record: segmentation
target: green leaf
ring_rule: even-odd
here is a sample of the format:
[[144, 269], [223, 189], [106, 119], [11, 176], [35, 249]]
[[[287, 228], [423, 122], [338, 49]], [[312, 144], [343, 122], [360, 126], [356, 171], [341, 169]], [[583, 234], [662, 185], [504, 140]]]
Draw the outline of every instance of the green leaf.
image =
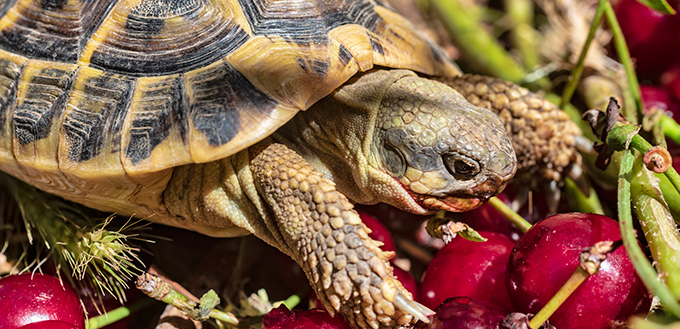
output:
[[663, 14], [668, 15], [672, 15], [676, 14], [676, 10], [671, 7], [666, 0], [638, 0], [638, 2], [646, 6]]
[[465, 228], [465, 229], [457, 233], [460, 235], [460, 236], [468, 240], [475, 242], [484, 242], [488, 240], [482, 236], [475, 230], [466, 224], [464, 224]]

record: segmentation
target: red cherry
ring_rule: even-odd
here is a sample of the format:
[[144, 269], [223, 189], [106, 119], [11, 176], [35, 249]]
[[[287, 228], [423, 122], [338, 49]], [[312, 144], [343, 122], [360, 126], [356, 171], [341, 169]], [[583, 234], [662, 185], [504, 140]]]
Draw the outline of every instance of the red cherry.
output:
[[58, 278], [48, 275], [27, 273], [19, 275], [11, 275], [0, 279], [0, 325], [0, 329], [15, 329], [38, 322], [51, 321], [58, 321], [65, 322], [79, 329], [85, 329], [84, 313], [76, 293], [68, 284], [62, 284]]
[[78, 329], [80, 328], [70, 323], [65, 322], [61, 321], [40, 321], [42, 322], [36, 322], [23, 326], [17, 329]]
[[472, 299], [468, 297], [457, 297], [447, 299], [435, 309], [436, 313], [429, 324], [418, 322], [415, 327], [417, 329], [498, 329], [505, 316], [509, 313], [497, 306], [486, 302]]
[[[621, 238], [618, 223], [610, 218], [599, 215], [580, 213], [565, 213], [549, 217], [533, 226], [516, 244], [511, 254], [507, 272], [507, 288], [513, 304], [518, 311], [526, 313], [537, 313], [570, 277], [578, 265], [578, 257], [582, 250], [602, 241], [615, 241]], [[650, 306], [650, 296], [635, 271], [624, 248], [620, 247], [609, 255], [602, 264], [598, 273], [586, 279], [556, 311], [550, 319], [551, 324], [560, 329], [583, 328], [595, 329], [602, 328], [609, 328], [612, 321], [625, 320], [638, 310], [644, 310]]]
[[290, 311], [284, 304], [277, 308], [273, 309], [263, 317], [262, 329], [306, 329], [310, 328], [327, 329], [350, 329], [349, 325], [340, 317], [333, 317], [324, 310], [318, 309], [306, 310], [296, 310]]
[[664, 72], [661, 77], [661, 82], [668, 92], [673, 100], [668, 102], [675, 105], [674, 112], [676, 120], [680, 118], [678, 114], [677, 108], [680, 107], [677, 102], [680, 101], [680, 61], [677, 61], [676, 64]]
[[512, 306], [505, 287], [505, 272], [509, 256], [514, 244], [512, 240], [503, 234], [492, 232], [481, 231], [480, 234], [489, 240], [485, 242], [473, 242], [460, 237], [455, 238], [437, 253], [424, 273], [417, 300], [432, 309], [449, 297], [465, 296], [482, 301], [490, 302], [511, 311]]
[[677, 62], [677, 54], [680, 49], [680, 37], [677, 32], [680, 25], [680, 21], [677, 17], [664, 15], [643, 5], [636, 0], [620, 0], [616, 6], [615, 11], [631, 55], [635, 59], [636, 69], [639, 76], [644, 79], [655, 79], [668, 67]]
[[411, 273], [400, 268], [396, 266], [393, 266], [394, 274], [400, 282], [401, 282], [405, 289], [409, 291], [414, 297], [417, 296], [417, 284], [414, 277]]
[[358, 212], [363, 222], [371, 231], [368, 236], [375, 240], [383, 243], [381, 249], [385, 251], [396, 251], [393, 240], [388, 229], [378, 220], [378, 218], [365, 212], [360, 210]]
[[[505, 235], [514, 240], [518, 240], [522, 232], [515, 226], [503, 215], [492, 206], [487, 203], [474, 210], [458, 214], [457, 220], [467, 224], [474, 229], [478, 231], [487, 231], [500, 233]], [[506, 191], [496, 196], [505, 203], [509, 204], [511, 198]]]
[[[641, 96], [645, 103], [646, 111], [654, 107], [664, 111], [672, 117], [677, 119], [680, 118], [680, 103], [675, 99], [673, 97], [667, 89], [661, 87], [648, 85], [641, 85]], [[680, 89], [680, 78], [677, 82]], [[680, 93], [677, 95], [680, 96]]]

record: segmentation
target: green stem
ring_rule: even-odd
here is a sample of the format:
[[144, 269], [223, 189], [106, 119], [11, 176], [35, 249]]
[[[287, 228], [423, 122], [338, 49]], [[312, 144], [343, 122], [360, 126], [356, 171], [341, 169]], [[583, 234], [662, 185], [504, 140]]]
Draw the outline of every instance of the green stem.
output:
[[[639, 135], [635, 135], [632, 139], [630, 145], [631, 148], [636, 150], [644, 154], [648, 150], [653, 146]], [[672, 166], [664, 173], [676, 190], [680, 193], [680, 176]]]
[[144, 299], [129, 306], [122, 306], [95, 317], [89, 318], [86, 323], [86, 329], [98, 329], [123, 319], [132, 314], [153, 304], [155, 300], [149, 299]]
[[539, 63], [537, 48], [536, 44], [538, 40], [536, 31], [532, 27], [534, 8], [533, 1], [529, 0], [505, 0], [504, 2], [507, 13], [507, 17], [512, 21], [512, 27], [510, 31], [513, 44], [518, 51], [523, 63], [526, 68], [532, 69], [536, 67]]
[[623, 107], [622, 111], [626, 120], [632, 123], [637, 123], [638, 121], [637, 114], [644, 109], [644, 105], [641, 96], [640, 88], [629, 51], [624, 37], [615, 15], [614, 11], [609, 1], [605, 1], [604, 6], [604, 13], [606, 20], [613, 35], [613, 43], [626, 73], [629, 89], [634, 100], [636, 109], [625, 107]]
[[662, 115], [659, 119], [659, 124], [665, 136], [669, 138], [674, 142], [680, 146], [680, 125], [672, 118], [666, 115]]
[[584, 68], [584, 64], [586, 56], [598, 27], [601, 23], [605, 9], [605, 5], [609, 0], [599, 0], [598, 4], [588, 35], [574, 69], [569, 79], [569, 81], [563, 93], [559, 107], [564, 108], [570, 101], [575, 91]]
[[522, 217], [505, 204], [503, 201], [496, 197], [492, 197], [488, 203], [494, 207], [498, 211], [511, 221], [514, 225], [524, 232], [526, 232], [530, 229], [532, 225]]
[[641, 159], [637, 157], [633, 167], [631, 178], [631, 191], [634, 210], [642, 228], [657, 269], [663, 280], [674, 295], [676, 300], [680, 298], [680, 238], [677, 227], [657, 185], [657, 181], [651, 171], [646, 169]]
[[671, 313], [676, 317], [680, 317], [680, 306], [666, 285], [658, 279], [657, 273], [647, 259], [636, 238], [632, 220], [631, 209], [631, 172], [634, 160], [634, 156], [631, 150], [624, 150], [621, 158], [620, 167], [618, 195], [618, 208], [620, 227], [624, 246], [634, 267], [646, 286], [665, 306], [667, 311]]
[[680, 225], [680, 195], [675, 188], [668, 178], [663, 174], [654, 174], [659, 180], [659, 187], [666, 202], [676, 223]]
[[444, 24], [449, 33], [455, 40], [458, 47], [464, 52], [471, 55], [466, 58], [476, 66], [484, 70], [489, 74], [510, 81], [517, 82], [523, 79], [527, 74], [524, 70], [508, 53], [498, 42], [496, 39], [480, 26], [480, 22], [474, 19], [469, 13], [470, 9], [465, 6], [458, 0], [430, 0], [437, 13], [439, 13]]
[[589, 277], [589, 274], [578, 265], [577, 268], [569, 279], [537, 314], [530, 320], [529, 325], [532, 329], [539, 329], [559, 307], [571, 295], [573, 291], [577, 289], [583, 281]]
[[572, 179], [568, 178], [565, 181], [565, 193], [571, 209], [574, 211], [584, 212], [586, 213], [605, 214], [602, 205], [594, 188], [590, 186], [589, 192], [589, 196], [585, 195]]

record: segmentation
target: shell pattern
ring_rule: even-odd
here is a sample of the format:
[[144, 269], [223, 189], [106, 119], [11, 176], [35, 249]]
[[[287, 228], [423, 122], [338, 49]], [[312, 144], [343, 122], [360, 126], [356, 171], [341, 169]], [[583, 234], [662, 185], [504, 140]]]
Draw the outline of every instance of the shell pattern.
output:
[[229, 156], [264, 138], [295, 115], [330, 93], [356, 73], [378, 66], [405, 68], [428, 74], [451, 76], [459, 74], [455, 65], [435, 46], [420, 36], [406, 20], [377, 1], [335, 0], [96, 0], [1, 0], [0, 8], [0, 169], [45, 190], [99, 209], [125, 213], [131, 203], [154, 208], [175, 166], [212, 161]]

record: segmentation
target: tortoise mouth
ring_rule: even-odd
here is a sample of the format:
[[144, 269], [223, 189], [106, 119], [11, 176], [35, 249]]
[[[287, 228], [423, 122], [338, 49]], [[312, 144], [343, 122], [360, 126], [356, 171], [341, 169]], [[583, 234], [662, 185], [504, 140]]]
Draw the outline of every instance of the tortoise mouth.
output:
[[438, 198], [431, 196], [412, 194], [416, 202], [417, 202], [425, 209], [429, 211], [434, 211], [443, 210], [451, 212], [463, 212], [475, 209], [484, 203], [488, 198], [473, 197], [467, 196], [459, 197], [453, 196], [449, 196], [442, 198]]
[[484, 182], [470, 189], [453, 192], [445, 196], [441, 196], [425, 195], [414, 192], [407, 187], [405, 187], [416, 202], [424, 209], [428, 212], [442, 210], [453, 212], [463, 212], [472, 210], [480, 206], [491, 198], [504, 190], [508, 180], [501, 177], [494, 177], [488, 179]]

